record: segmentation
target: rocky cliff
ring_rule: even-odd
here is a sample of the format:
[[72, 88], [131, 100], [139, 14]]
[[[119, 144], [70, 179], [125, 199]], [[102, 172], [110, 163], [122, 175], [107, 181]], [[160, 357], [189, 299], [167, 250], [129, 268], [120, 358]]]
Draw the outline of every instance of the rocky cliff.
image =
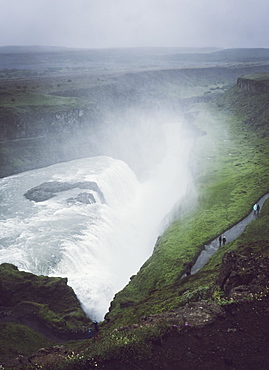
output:
[[[102, 154], [107, 155], [101, 148], [102, 139], [108, 126], [111, 131], [115, 124], [130, 125], [130, 115], [138, 114], [154, 121], [160, 119], [160, 113], [175, 116], [181, 121], [183, 113], [195, 104], [210, 100], [225, 90], [229, 84], [233, 83], [240, 73], [249, 73], [249, 68], [232, 69], [211, 67], [207, 68], [166, 69], [129, 72], [120, 72], [109, 74], [99, 71], [96, 76], [91, 74], [65, 75], [25, 76], [22, 71], [18, 70], [19, 78], [5, 79], [0, 79], [0, 155], [1, 159], [0, 178], [16, 173], [74, 159]], [[261, 67], [252, 67], [253, 72]], [[100, 135], [96, 138], [98, 130]]]
[[71, 287], [67, 285], [67, 279], [55, 277], [39, 276], [19, 270], [16, 266], [4, 262], [0, 267], [0, 327], [4, 322], [5, 326], [9, 323], [24, 325], [43, 335], [50, 340], [64, 341], [68, 339], [86, 337], [85, 331], [91, 323], [82, 310], [79, 302]]
[[46, 112], [42, 113], [31, 111], [33, 112], [23, 112], [17, 113], [10, 111], [5, 111], [0, 120], [1, 137], [1, 141], [32, 138], [32, 139], [44, 135], [70, 132], [74, 132], [85, 124], [86, 112], [82, 109], [73, 109], [54, 113]]
[[262, 74], [251, 76], [253, 75], [248, 75], [237, 79], [237, 86], [240, 88], [249, 92], [267, 94], [269, 93], [269, 86], [268, 73], [264, 74]]

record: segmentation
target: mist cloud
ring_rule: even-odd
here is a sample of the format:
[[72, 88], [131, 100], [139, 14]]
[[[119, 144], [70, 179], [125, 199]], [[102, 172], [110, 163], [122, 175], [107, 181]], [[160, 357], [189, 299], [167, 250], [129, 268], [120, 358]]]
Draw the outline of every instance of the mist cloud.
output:
[[269, 47], [269, 43], [267, 35], [267, 16], [269, 12], [269, 4], [267, 0], [217, 0], [121, 0], [51, 0], [0, 0], [0, 45], [45, 45], [88, 48], [158, 46], [172, 46], [195, 47], [211, 46], [226, 47]]

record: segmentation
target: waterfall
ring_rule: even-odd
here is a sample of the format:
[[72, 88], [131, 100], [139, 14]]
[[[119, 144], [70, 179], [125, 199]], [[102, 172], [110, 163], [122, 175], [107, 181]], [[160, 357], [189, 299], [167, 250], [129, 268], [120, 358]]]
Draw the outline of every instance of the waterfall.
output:
[[[101, 320], [107, 311], [114, 294], [127, 284], [130, 276], [136, 273], [152, 252], [155, 242], [160, 232], [163, 218], [173, 206], [186, 192], [191, 182], [188, 166], [189, 154], [192, 140], [186, 137], [180, 124], [165, 125], [164, 130], [167, 150], [164, 158], [151, 169], [143, 181], [139, 181], [133, 171], [121, 160], [103, 156], [87, 158], [66, 162], [4, 178], [0, 181], [1, 215], [0, 229], [1, 233], [0, 248], [0, 263], [7, 262], [15, 264], [19, 269], [38, 274], [67, 277], [69, 285], [73, 288], [85, 311], [91, 318]], [[104, 195], [105, 203], [101, 200], [95, 190], [74, 188], [56, 192], [53, 197], [41, 202], [30, 201], [24, 197], [26, 191], [43, 183], [56, 181], [60, 183], [75, 184], [79, 182], [95, 182]], [[95, 200], [92, 204], [74, 201], [81, 192], [91, 193]]]

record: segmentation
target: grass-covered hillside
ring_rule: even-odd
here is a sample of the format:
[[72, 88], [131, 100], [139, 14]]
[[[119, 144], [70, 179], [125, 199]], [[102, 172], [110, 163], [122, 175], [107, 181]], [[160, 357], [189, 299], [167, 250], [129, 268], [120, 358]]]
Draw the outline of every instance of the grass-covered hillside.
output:
[[[207, 266], [190, 281], [178, 280], [185, 270], [184, 263], [194, 261], [205, 243], [218, 236], [245, 216], [252, 210], [252, 206], [269, 188], [269, 140], [268, 136], [269, 128], [269, 111], [266, 106], [269, 96], [251, 94], [234, 86], [215, 103], [208, 106], [200, 106], [200, 111], [196, 121], [196, 125], [206, 130], [207, 134], [199, 138], [197, 145], [203, 148], [202, 155], [198, 150], [196, 154], [200, 170], [195, 180], [198, 197], [195, 208], [186, 216], [174, 222], [159, 239], [153, 254], [141, 268], [139, 272], [122, 291], [117, 294], [111, 306], [111, 311], [107, 316], [116, 327], [122, 320], [129, 324], [143, 315], [173, 309], [185, 302], [186, 291], [190, 293], [199, 287], [211, 285], [219, 269], [215, 266], [221, 262], [222, 251], [213, 258], [218, 262], [208, 270]], [[264, 232], [257, 235], [263, 239], [268, 239], [266, 227]], [[255, 120], [255, 124], [250, 123]]]
[[[227, 90], [239, 76], [256, 72], [268, 71], [269, 67], [266, 61], [268, 50], [231, 50], [216, 52], [212, 50], [183, 50], [179, 48], [163, 49], [81, 50], [7, 47], [0, 49], [0, 178], [24, 171], [74, 159], [104, 154], [103, 141], [108, 131], [119, 130], [125, 125], [131, 125], [129, 116], [136, 115], [156, 122], [163, 115], [179, 117], [195, 103], [199, 101], [208, 101]], [[135, 141], [129, 151], [137, 149]], [[117, 153], [109, 151], [109, 155], [116, 157]]]
[[[116, 294], [105, 322], [100, 323], [100, 333], [92, 340], [67, 344], [76, 353], [58, 365], [47, 365], [51, 369], [85, 369], [101, 367], [104, 360], [110, 361], [111, 370], [113, 361], [119, 360], [121, 366], [126, 365], [126, 369], [141, 368], [141, 360], [152, 358], [153, 345], [161, 346], [163, 337], [171, 328], [171, 323], [159, 321], [156, 325], [141, 325], [141, 318], [166, 313], [172, 310], [176, 310], [190, 302], [203, 300], [220, 304], [229, 303], [229, 299], [220, 288], [216, 286], [216, 279], [222, 268], [222, 260], [226, 252], [231, 251], [241, 254], [246, 261], [250, 257], [268, 259], [269, 221], [269, 201], [266, 201], [259, 217], [250, 224], [236, 240], [221, 247], [203, 268], [194, 275], [181, 278], [186, 270], [185, 263], [194, 262], [204, 245], [234, 225], [252, 211], [253, 204], [263, 195], [269, 192], [269, 94], [248, 91], [238, 86], [234, 86], [210, 103], [197, 103], [188, 109], [195, 119], [193, 124], [205, 134], [198, 137], [192, 151], [191, 165], [194, 175], [194, 183], [187, 197], [189, 202], [179, 207], [175, 220], [160, 237], [156, 244], [152, 255], [124, 289]], [[256, 281], [256, 297], [261, 297], [267, 294], [267, 287]], [[242, 280], [250, 274], [247, 267], [240, 272]], [[250, 272], [255, 275], [255, 270]]]
[[4, 262], [0, 267], [0, 361], [6, 360], [19, 355], [29, 355], [34, 351], [42, 347], [55, 345], [58, 341], [62, 342], [73, 338], [86, 337], [86, 332], [91, 322], [86, 316], [82, 310], [78, 301], [72, 289], [67, 284], [67, 279], [43, 276], [37, 276], [33, 274], [18, 270], [15, 266]]
[[194, 261], [205, 244], [219, 235], [250, 213], [253, 205], [260, 197], [268, 192], [269, 186], [269, 113], [267, 106], [269, 95], [251, 93], [235, 86], [225, 93], [215, 103], [195, 105], [195, 125], [207, 133], [199, 137], [193, 151], [196, 197], [188, 212], [179, 209], [178, 215], [185, 215], [179, 218], [161, 235], [156, 244], [152, 255], [141, 268], [137, 275], [133, 276], [127, 286], [115, 296], [105, 322], [100, 325], [100, 333], [91, 343], [81, 342], [72, 348], [78, 353], [54, 368], [80, 369], [102, 366], [104, 359], [108, 369], [125, 365], [130, 366], [137, 363], [139, 368], [151, 368], [144, 361], [150, 361], [152, 367], [155, 363], [152, 355], [153, 347], [157, 341], [161, 346], [163, 334], [167, 336], [171, 326], [162, 320], [150, 325], [141, 325], [141, 318], [163, 314], [184, 307], [187, 303], [204, 300], [210, 302], [214, 301], [220, 304], [229, 303], [229, 299], [216, 284], [216, 279], [222, 269], [222, 257], [229, 251], [235, 251], [247, 265], [239, 269], [237, 278], [247, 283], [255, 280], [255, 293], [249, 299], [262, 298], [268, 291], [267, 285], [253, 278], [260, 275], [251, 264], [255, 260], [262, 269], [265, 263], [257, 261], [267, 261], [269, 254], [268, 250], [269, 230], [269, 201], [265, 202], [259, 217], [249, 225], [239, 237], [218, 250], [201, 270], [193, 275], [181, 278], [186, 268], [183, 263]]

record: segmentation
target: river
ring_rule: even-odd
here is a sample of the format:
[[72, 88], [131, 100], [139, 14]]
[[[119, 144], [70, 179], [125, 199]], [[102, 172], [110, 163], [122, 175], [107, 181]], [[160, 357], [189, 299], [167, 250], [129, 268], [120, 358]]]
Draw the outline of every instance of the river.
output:
[[[0, 263], [7, 262], [16, 265], [19, 269], [41, 275], [68, 277], [68, 285], [73, 288], [87, 315], [98, 321], [102, 320], [114, 295], [128, 283], [130, 276], [136, 273], [152, 252], [155, 242], [163, 227], [163, 219], [173, 207], [184, 195], [192, 182], [188, 164], [193, 139], [186, 135], [181, 124], [165, 124], [163, 128], [163, 138], [166, 142], [166, 154], [159, 163], [156, 163], [142, 180], [138, 180], [136, 175], [124, 161], [106, 156], [91, 157], [58, 164], [0, 179], [1, 218], [0, 225]], [[94, 197], [95, 203], [87, 204], [69, 199], [77, 199], [82, 190], [78, 188], [58, 192], [53, 198], [40, 202], [29, 201], [24, 195], [28, 190], [43, 183], [53, 181], [73, 184], [77, 182], [95, 181], [105, 197], [105, 202], [101, 201], [100, 196], [94, 190], [83, 190]]]

